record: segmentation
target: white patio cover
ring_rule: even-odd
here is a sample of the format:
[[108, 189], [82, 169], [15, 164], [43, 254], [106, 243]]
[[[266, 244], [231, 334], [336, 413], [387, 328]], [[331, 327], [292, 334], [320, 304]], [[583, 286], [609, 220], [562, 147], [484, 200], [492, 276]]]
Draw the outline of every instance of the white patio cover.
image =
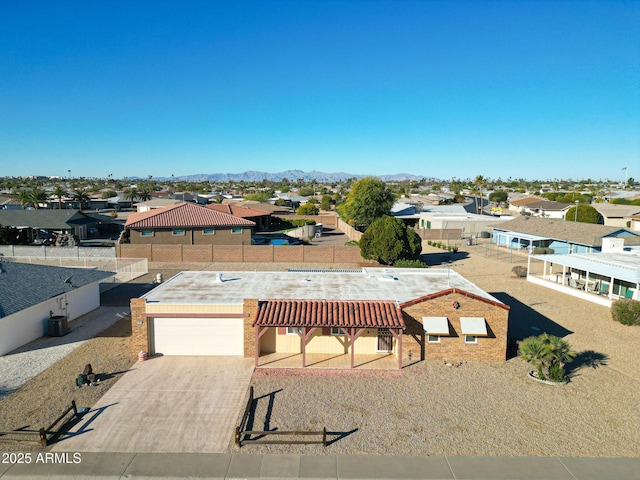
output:
[[463, 335], [484, 336], [488, 335], [486, 322], [484, 318], [480, 317], [462, 317], [460, 318], [462, 333]]
[[422, 317], [423, 327], [426, 334], [431, 335], [447, 336], [450, 335], [449, 323], [447, 317]]

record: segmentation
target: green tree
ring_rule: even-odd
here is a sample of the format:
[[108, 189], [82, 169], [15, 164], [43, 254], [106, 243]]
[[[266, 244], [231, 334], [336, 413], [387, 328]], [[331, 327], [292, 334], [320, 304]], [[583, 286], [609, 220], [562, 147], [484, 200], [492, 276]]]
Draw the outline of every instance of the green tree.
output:
[[339, 212], [345, 221], [354, 226], [366, 229], [376, 220], [386, 215], [388, 215], [394, 202], [394, 198], [393, 193], [389, 191], [385, 183], [378, 179], [371, 177], [367, 177], [359, 180], [353, 184], [344, 204], [340, 204]]
[[133, 203], [138, 196], [138, 194], [137, 189], [133, 188], [131, 188], [125, 192], [123, 196], [124, 200], [126, 200], [130, 201], [131, 206], [133, 206]]
[[318, 215], [319, 211], [317, 206], [313, 203], [306, 203], [302, 205], [296, 210], [296, 215]]
[[385, 216], [374, 221], [363, 234], [359, 242], [361, 253], [364, 258], [376, 260], [380, 263], [389, 265], [401, 259], [415, 259], [421, 252], [421, 239], [412, 229], [407, 227], [401, 220], [389, 216]]
[[29, 206], [33, 203], [30, 191], [23, 189], [19, 191], [17, 196], [22, 208], [23, 209], [24, 209]]
[[[483, 192], [483, 187], [486, 183], [486, 179], [482, 175], [478, 175], [473, 182], [474, 188], [475, 186], [474, 192], [476, 211], [476, 213], [482, 214], [483, 204], [482, 206]], [[478, 203], [477, 192], [480, 196], [480, 202]]]
[[58, 209], [62, 209], [62, 198], [66, 196], [67, 195], [67, 191], [60, 185], [56, 185], [52, 193], [58, 200]]
[[559, 337], [544, 333], [541, 335], [527, 338], [522, 341], [520, 345], [520, 356], [526, 361], [532, 364], [536, 369], [537, 377], [544, 380], [548, 380], [559, 382], [566, 380], [564, 365], [572, 361], [575, 357], [576, 353], [571, 351], [569, 343]]
[[79, 204], [79, 208], [81, 211], [87, 206], [90, 201], [90, 197], [89, 193], [85, 190], [81, 189], [74, 192], [76, 196], [75, 198], [78, 202]]
[[30, 197], [31, 201], [36, 209], [39, 209], [40, 204], [48, 202], [48, 197], [45, 191], [37, 187], [32, 189], [30, 193]]
[[600, 222], [601, 216], [597, 210], [589, 205], [580, 205], [569, 208], [565, 216], [565, 221], [575, 221], [585, 223], [596, 224]]
[[332, 203], [332, 199], [330, 195], [325, 195], [322, 197], [321, 204], [321, 209], [327, 211], [331, 210]]
[[492, 192], [489, 196], [489, 200], [499, 205], [502, 203], [506, 203], [508, 198], [508, 195], [506, 191], [500, 190], [499, 190]]

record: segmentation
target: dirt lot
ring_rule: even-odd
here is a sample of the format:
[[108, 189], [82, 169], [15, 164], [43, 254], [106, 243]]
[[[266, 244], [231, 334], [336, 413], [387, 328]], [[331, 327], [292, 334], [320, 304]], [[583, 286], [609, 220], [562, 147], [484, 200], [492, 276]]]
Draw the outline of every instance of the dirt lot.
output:
[[[579, 354], [571, 369], [572, 381], [564, 387], [547, 387], [525, 377], [528, 365], [516, 357], [506, 362], [482, 364], [467, 363], [456, 369], [446, 367], [438, 362], [423, 362], [406, 369], [401, 375], [338, 375], [316, 373], [301, 375], [255, 375], [253, 381], [258, 398], [251, 424], [257, 429], [315, 429], [326, 426], [330, 432], [330, 446], [244, 446], [242, 453], [380, 454], [445, 455], [637, 456], [640, 449], [640, 418], [636, 413], [640, 400], [640, 329], [616, 324], [610, 318], [608, 309], [566, 296], [513, 277], [510, 263], [491, 260], [463, 251], [454, 256], [432, 249], [427, 252], [434, 266], [453, 259], [452, 267], [511, 307], [510, 332], [518, 339], [544, 331], [564, 336]], [[128, 317], [90, 341], [0, 402], [0, 429], [37, 428], [52, 422], [75, 398], [79, 406], [91, 406], [136, 360], [128, 346], [130, 330]], [[115, 291], [103, 300], [112, 304], [128, 300], [127, 295], [139, 295], [159, 270], [167, 279], [179, 265], [152, 265], [156, 268], [125, 293]], [[105, 375], [100, 387], [76, 388], [73, 381], [80, 368], [98, 356], [100, 360], [97, 371]], [[201, 265], [192, 267], [210, 270], [239, 269], [238, 265]], [[13, 447], [6, 443], [0, 450], [25, 450], [25, 446]], [[228, 451], [238, 451], [231, 441]]]

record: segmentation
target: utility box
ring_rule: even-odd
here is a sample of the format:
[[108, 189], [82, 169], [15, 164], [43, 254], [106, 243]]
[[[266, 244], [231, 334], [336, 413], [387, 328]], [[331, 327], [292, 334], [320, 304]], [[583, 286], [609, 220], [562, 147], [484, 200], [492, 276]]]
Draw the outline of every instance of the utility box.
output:
[[53, 337], [60, 337], [66, 335], [68, 332], [68, 327], [67, 316], [51, 316], [48, 321], [48, 336]]

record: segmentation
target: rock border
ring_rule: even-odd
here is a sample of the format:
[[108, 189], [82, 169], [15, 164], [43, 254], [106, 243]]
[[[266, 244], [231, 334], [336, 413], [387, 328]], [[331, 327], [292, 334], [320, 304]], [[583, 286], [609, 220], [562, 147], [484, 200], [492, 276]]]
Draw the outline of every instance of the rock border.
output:
[[539, 378], [535, 376], [534, 372], [533, 370], [528, 372], [528, 377], [538, 382], [548, 385], [555, 386], [560, 386], [565, 385], [570, 381], [566, 380], [562, 382], [555, 382], [547, 380], [539, 379]]

